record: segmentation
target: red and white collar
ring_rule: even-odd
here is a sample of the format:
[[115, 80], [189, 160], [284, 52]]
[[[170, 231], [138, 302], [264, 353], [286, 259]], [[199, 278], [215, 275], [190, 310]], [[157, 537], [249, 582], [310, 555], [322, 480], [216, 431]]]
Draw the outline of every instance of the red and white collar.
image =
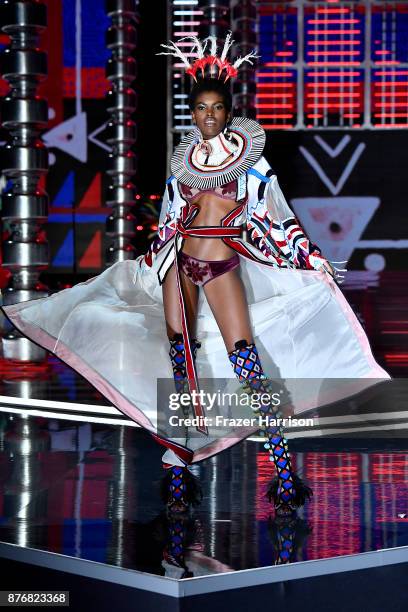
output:
[[204, 172], [208, 171], [215, 167], [221, 168], [229, 164], [235, 155], [239, 155], [243, 144], [235, 139], [228, 140], [222, 132], [216, 136], [207, 140], [202, 139], [194, 148], [192, 155], [192, 160], [195, 166], [199, 168]]
[[234, 117], [229, 127], [229, 131], [232, 137], [230, 141], [222, 133], [215, 137], [197, 144], [195, 131], [188, 133], [176, 148], [171, 159], [171, 172], [180, 182], [192, 187], [196, 187], [200, 189], [210, 189], [231, 182], [243, 174], [256, 163], [262, 154], [265, 143], [265, 132], [258, 122], [244, 117]]

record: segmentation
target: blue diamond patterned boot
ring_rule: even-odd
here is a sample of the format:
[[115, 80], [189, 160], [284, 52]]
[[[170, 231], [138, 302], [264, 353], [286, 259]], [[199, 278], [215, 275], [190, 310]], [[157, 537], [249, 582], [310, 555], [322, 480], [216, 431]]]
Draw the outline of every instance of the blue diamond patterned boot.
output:
[[[165, 465], [166, 475], [162, 483], [162, 497], [167, 505], [168, 511], [173, 512], [184, 512], [188, 511], [191, 505], [196, 505], [200, 503], [202, 495], [197, 480], [186, 467], [171, 465]], [[173, 339], [169, 340], [170, 344], [169, 354], [173, 371], [176, 392], [180, 394], [189, 392], [186, 368], [186, 364], [184, 343], [182, 334], [175, 334]], [[192, 341], [194, 360], [196, 357], [197, 351], [201, 345], [194, 338]], [[183, 407], [187, 417], [188, 407]]]
[[168, 480], [168, 491], [167, 506], [170, 511], [177, 512], [186, 512], [189, 508], [189, 504], [187, 500], [187, 489], [186, 478], [188, 470], [186, 467], [176, 466], [172, 466], [167, 470]]
[[[268, 441], [264, 445], [270, 454], [270, 460], [274, 462], [278, 475], [271, 485], [268, 492], [269, 499], [274, 501], [276, 516], [290, 516], [294, 514], [297, 507], [304, 504], [306, 499], [310, 497], [312, 492], [292, 471], [290, 457], [286, 440], [283, 434], [282, 428], [271, 424], [261, 427]], [[249, 393], [264, 393], [272, 395], [270, 384], [267, 380], [262, 368], [257, 349], [254, 343], [249, 344], [245, 339], [235, 344], [236, 349], [228, 354], [235, 373], [240, 381], [244, 383]], [[281, 416], [276, 407], [270, 403], [263, 405], [254, 412], [265, 418], [269, 417], [272, 421]]]
[[197, 520], [188, 514], [179, 514], [167, 514], [162, 523], [163, 531], [158, 530], [158, 533], [162, 533], [165, 537], [164, 541], [162, 566], [165, 571], [165, 575], [176, 580], [193, 577], [194, 575], [187, 565], [186, 555], [186, 551], [197, 546], [197, 542], [196, 538], [198, 529]]
[[278, 517], [272, 520], [271, 517], [268, 522], [268, 530], [271, 537], [275, 553], [274, 564], [278, 565], [290, 563], [297, 561], [297, 557], [298, 551], [303, 549], [305, 541], [312, 531], [311, 527], [303, 520], [295, 516], [289, 517]]
[[[173, 339], [169, 340], [170, 346], [169, 354], [173, 371], [174, 380], [177, 393], [181, 393], [188, 392], [187, 376], [186, 369], [185, 348], [182, 334], [175, 334]], [[198, 348], [202, 345], [194, 339], [192, 340], [193, 354], [194, 360], [196, 357]]]
[[181, 513], [169, 515], [167, 526], [167, 540], [166, 545], [163, 551], [163, 559], [171, 565], [185, 570], [182, 577], [186, 577], [187, 568], [185, 562], [185, 550], [186, 528], [186, 520], [189, 520], [187, 516]]
[[170, 513], [183, 513], [188, 511], [191, 506], [195, 506], [200, 504], [202, 497], [201, 489], [197, 478], [189, 471], [187, 467], [172, 465], [165, 468], [165, 475], [162, 481], [161, 490], [163, 500], [166, 504], [167, 508]]

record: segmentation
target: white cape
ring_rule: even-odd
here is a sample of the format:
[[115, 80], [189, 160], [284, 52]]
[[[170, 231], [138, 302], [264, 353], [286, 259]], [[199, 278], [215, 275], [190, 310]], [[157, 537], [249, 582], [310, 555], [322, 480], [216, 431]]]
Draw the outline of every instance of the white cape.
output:
[[[120, 410], [149, 431], [157, 432], [157, 378], [172, 378], [162, 301], [162, 291], [157, 279], [157, 271], [165, 250], [155, 258], [152, 268], [139, 268], [140, 259], [116, 263], [99, 275], [49, 297], [4, 307], [4, 312], [21, 332], [56, 355], [86, 378]], [[291, 394], [295, 414], [347, 397], [389, 376], [375, 361], [365, 333], [339, 288], [329, 275], [322, 271], [274, 268], [240, 257], [242, 277], [246, 288], [254, 336], [264, 370], [271, 377], [283, 377]], [[204, 295], [200, 291], [197, 336], [202, 345], [197, 358], [198, 378], [235, 378], [222, 338]], [[201, 460], [233, 444], [256, 430], [242, 428], [233, 436], [192, 438], [189, 448], [194, 451], [193, 462]], [[305, 398], [304, 379], [310, 379], [310, 386]]]

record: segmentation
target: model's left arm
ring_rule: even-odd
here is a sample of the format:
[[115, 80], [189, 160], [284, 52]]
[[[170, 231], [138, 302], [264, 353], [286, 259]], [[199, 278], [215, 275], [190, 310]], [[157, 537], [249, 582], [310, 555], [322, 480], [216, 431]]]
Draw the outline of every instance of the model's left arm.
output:
[[323, 269], [341, 283], [341, 277], [338, 273], [341, 269], [336, 268], [323, 256], [319, 247], [310, 240], [287, 202], [279, 184], [277, 176], [266, 160], [262, 157], [251, 172], [255, 174], [261, 179], [258, 189], [256, 209], [251, 213], [262, 219], [265, 230], [264, 242], [272, 247], [278, 247], [284, 257], [300, 268], [318, 270]]

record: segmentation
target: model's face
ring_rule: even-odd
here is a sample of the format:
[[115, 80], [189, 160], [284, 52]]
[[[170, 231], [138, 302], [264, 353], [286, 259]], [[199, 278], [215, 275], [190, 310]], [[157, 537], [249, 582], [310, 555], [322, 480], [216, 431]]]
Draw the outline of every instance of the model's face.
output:
[[216, 92], [208, 91], [210, 92], [203, 92], [197, 96], [194, 109], [192, 112], [192, 120], [197, 126], [205, 140], [213, 138], [222, 132], [227, 122], [230, 121], [230, 113], [227, 112], [222, 95]]

